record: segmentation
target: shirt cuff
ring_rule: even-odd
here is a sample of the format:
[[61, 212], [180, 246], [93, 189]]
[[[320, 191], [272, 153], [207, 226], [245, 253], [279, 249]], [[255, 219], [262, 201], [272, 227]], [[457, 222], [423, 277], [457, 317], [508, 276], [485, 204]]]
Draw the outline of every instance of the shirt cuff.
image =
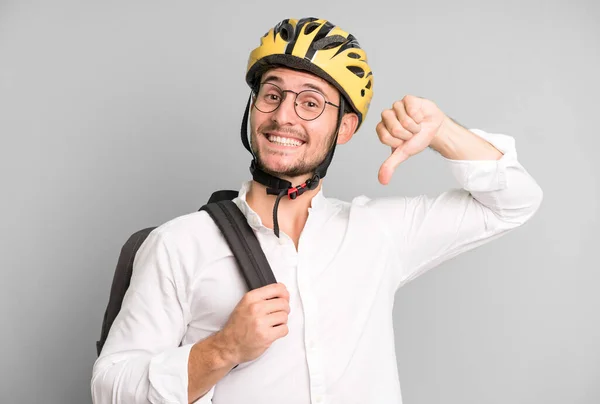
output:
[[[149, 368], [149, 380], [150, 384], [149, 395], [149, 399], [151, 403], [179, 404], [188, 402], [188, 364], [190, 351], [193, 345], [193, 343], [176, 348], [171, 348], [158, 355], [151, 360]], [[214, 390], [214, 386], [209, 392], [193, 403], [195, 404], [210, 404], [212, 400]]]
[[449, 162], [452, 173], [459, 183], [461, 187], [468, 191], [479, 192], [497, 191], [506, 188], [507, 184], [506, 173], [507, 167], [517, 161], [517, 156], [514, 138], [506, 135], [488, 133], [482, 130], [476, 129], [470, 129], [470, 131], [486, 140], [503, 153], [503, 156], [498, 160], [455, 160], [444, 158]]

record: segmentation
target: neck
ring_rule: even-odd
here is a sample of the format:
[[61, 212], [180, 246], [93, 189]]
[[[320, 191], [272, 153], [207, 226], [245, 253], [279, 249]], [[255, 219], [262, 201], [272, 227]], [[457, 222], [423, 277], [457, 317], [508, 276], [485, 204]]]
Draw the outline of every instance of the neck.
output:
[[[322, 179], [314, 190], [306, 190], [303, 194], [292, 200], [287, 197], [283, 197], [280, 202], [278, 209], [278, 218], [280, 230], [292, 238], [296, 244], [308, 217], [308, 210], [311, 205], [313, 197], [321, 190]], [[253, 180], [246, 196], [246, 200], [251, 209], [259, 215], [264, 226], [273, 229], [273, 209], [276, 199], [276, 195], [268, 195], [265, 186]]]

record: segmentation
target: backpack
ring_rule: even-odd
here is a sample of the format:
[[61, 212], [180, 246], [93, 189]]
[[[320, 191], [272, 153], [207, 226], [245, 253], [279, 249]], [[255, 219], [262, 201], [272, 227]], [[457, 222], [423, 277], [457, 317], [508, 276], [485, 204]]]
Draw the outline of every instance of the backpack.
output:
[[[238, 191], [223, 190], [214, 192], [207, 203], [198, 210], [207, 212], [215, 222], [227, 241], [249, 289], [253, 290], [276, 282], [274, 275], [255, 235], [243, 214], [232, 200], [238, 196]], [[97, 354], [99, 356], [104, 345], [110, 329], [121, 308], [122, 302], [130, 283], [135, 255], [147, 237], [156, 227], [149, 227], [133, 233], [122, 247], [115, 270], [109, 297], [103, 320], [100, 339], [96, 342]]]

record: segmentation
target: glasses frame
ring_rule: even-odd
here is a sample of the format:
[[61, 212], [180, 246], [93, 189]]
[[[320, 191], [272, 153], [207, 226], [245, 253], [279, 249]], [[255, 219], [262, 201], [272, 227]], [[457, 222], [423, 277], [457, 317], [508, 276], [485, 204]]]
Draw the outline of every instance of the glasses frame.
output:
[[[285, 100], [285, 93], [291, 93], [295, 95], [294, 102], [294, 110], [297, 116], [301, 119], [305, 121], [313, 121], [317, 119], [322, 115], [325, 110], [327, 105], [330, 105], [338, 109], [340, 106], [328, 101], [323, 93], [313, 89], [304, 90], [297, 92], [290, 90], [284, 90], [280, 87], [273, 83], [269, 82], [262, 82], [256, 91], [253, 91], [253, 96], [254, 100], [253, 105], [255, 109], [262, 113], [272, 113], [276, 111], [282, 104]], [[315, 118], [309, 119], [303, 118], [298, 112], [296, 108], [298, 107], [297, 99], [299, 95], [307, 92], [313, 92], [318, 94], [323, 97], [325, 103], [321, 112]], [[259, 90], [266, 84], [273, 86], [280, 90], [281, 94], [283, 94], [282, 98], [276, 108], [268, 112], [260, 110], [256, 105], [256, 101], [258, 97]]]

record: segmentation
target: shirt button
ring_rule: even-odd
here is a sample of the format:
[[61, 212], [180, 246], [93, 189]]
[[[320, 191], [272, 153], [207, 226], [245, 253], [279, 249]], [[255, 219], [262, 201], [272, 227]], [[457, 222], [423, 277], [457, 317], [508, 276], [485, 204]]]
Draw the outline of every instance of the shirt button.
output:
[[316, 401], [317, 403], [321, 403], [323, 400], [322, 396], [316, 396]]

